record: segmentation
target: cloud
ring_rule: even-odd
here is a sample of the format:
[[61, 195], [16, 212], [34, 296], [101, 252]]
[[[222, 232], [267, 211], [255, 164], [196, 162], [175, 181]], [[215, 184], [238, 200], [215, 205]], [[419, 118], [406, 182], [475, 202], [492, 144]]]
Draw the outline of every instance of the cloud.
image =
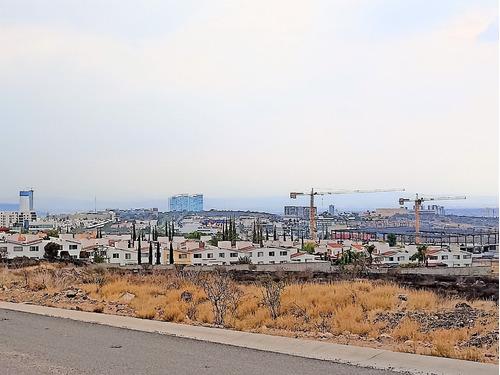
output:
[[[498, 43], [481, 43], [485, 30], [492, 30], [491, 9], [479, 6], [422, 24], [415, 18], [412, 26], [401, 31], [400, 21], [378, 33], [370, 32], [392, 15], [390, 6], [366, 26], [370, 15], [363, 2], [326, 4], [322, 2], [276, 1], [211, 2], [184, 16], [175, 26], [126, 38], [129, 33], [107, 32], [57, 23], [6, 23], [0, 29], [0, 96], [10, 139], [22, 139], [24, 147], [43, 151], [44, 156], [32, 161], [21, 159], [22, 168], [12, 173], [12, 184], [32, 185], [23, 169], [37, 167], [33, 179], [44, 180], [44, 165], [54, 165], [66, 174], [57, 185], [47, 180], [42, 187], [82, 194], [98, 187], [102, 194], [115, 195], [118, 185], [123, 195], [151, 195], [159, 192], [200, 191], [213, 196], [282, 194], [292, 187], [325, 186], [333, 188], [378, 188], [402, 186], [424, 191], [462, 189], [481, 194], [498, 193]], [[17, 145], [0, 141], [7, 154], [16, 155]], [[483, 176], [480, 181], [463, 177], [479, 170]], [[413, 13], [402, 6], [398, 13], [409, 17]], [[96, 171], [105, 170], [109, 186]]]
[[477, 40], [481, 42], [498, 42], [499, 40], [499, 19], [497, 16], [496, 20], [489, 24], [487, 28], [479, 34], [477, 36]]

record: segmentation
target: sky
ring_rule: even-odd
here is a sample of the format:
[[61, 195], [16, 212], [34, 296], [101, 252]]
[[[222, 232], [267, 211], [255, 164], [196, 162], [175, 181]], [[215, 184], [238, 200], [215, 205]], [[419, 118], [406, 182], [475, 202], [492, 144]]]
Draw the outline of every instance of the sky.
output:
[[499, 167], [499, 92], [499, 1], [457, 0], [331, 0], [151, 1], [101, 0], [0, 0], [0, 151], [2, 156], [0, 202], [18, 202], [18, 191], [32, 186], [38, 199], [50, 198], [128, 202], [161, 199], [180, 193], [201, 193], [215, 200], [288, 196], [290, 191], [310, 191], [311, 187], [329, 189], [364, 189], [405, 188], [407, 193], [493, 197], [493, 203], [498, 201]]

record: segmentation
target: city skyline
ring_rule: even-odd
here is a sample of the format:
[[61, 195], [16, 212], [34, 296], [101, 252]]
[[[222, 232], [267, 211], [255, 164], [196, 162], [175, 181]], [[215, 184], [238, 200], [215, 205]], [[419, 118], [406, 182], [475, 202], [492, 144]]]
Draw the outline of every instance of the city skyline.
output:
[[83, 3], [26, 1], [2, 2], [0, 37], [0, 88], [2, 127], [0, 146], [8, 160], [2, 167], [0, 202], [15, 202], [18, 191], [33, 186], [38, 199], [49, 199], [113, 202], [136, 202], [164, 199], [180, 192], [197, 191], [212, 199], [238, 200], [288, 196], [290, 191], [307, 191], [319, 185], [332, 189], [371, 189], [405, 187], [407, 196], [415, 194], [482, 196], [498, 201], [499, 164], [498, 149], [498, 1], [346, 2], [257, 1], [234, 4], [222, 1], [177, 1], [132, 3], [91, 1]]

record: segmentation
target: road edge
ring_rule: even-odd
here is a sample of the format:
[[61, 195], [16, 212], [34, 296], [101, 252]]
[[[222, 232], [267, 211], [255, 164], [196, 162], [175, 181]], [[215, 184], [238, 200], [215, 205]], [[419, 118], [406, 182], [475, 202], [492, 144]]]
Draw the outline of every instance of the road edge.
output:
[[0, 309], [10, 310], [73, 320], [147, 332], [163, 334], [178, 337], [253, 349], [333, 362], [369, 368], [416, 374], [439, 375], [468, 375], [478, 373], [485, 375], [499, 375], [499, 365], [438, 357], [410, 354], [371, 348], [344, 345], [325, 342], [268, 335], [208, 327], [196, 326], [128, 317], [56, 308], [23, 303], [0, 302]]

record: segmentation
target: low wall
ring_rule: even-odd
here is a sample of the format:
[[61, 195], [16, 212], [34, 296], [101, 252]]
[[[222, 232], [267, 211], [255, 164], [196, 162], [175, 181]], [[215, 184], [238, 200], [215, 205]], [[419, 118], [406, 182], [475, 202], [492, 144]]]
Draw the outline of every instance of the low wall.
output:
[[[316, 262], [312, 263], [291, 263], [250, 265], [246, 264], [218, 266], [195, 266], [187, 265], [183, 268], [187, 270], [208, 271], [212, 271], [217, 267], [222, 268], [228, 271], [239, 271], [280, 272], [311, 272], [340, 273], [344, 272], [339, 267], [333, 266], [328, 262]], [[457, 276], [493, 276], [493, 270], [491, 265], [474, 265], [470, 267], [430, 268], [421, 267], [419, 268], [372, 268], [367, 270], [367, 273], [377, 275], [390, 274], [394, 275], [398, 274], [407, 275], [415, 274], [422, 275]], [[114, 264], [101, 264], [97, 266], [108, 268], [115, 268], [136, 270], [151, 267], [147, 265], [139, 266], [135, 265], [127, 266], [121, 266]], [[176, 269], [176, 265], [154, 265], [153, 268], [158, 270], [167, 269]]]

